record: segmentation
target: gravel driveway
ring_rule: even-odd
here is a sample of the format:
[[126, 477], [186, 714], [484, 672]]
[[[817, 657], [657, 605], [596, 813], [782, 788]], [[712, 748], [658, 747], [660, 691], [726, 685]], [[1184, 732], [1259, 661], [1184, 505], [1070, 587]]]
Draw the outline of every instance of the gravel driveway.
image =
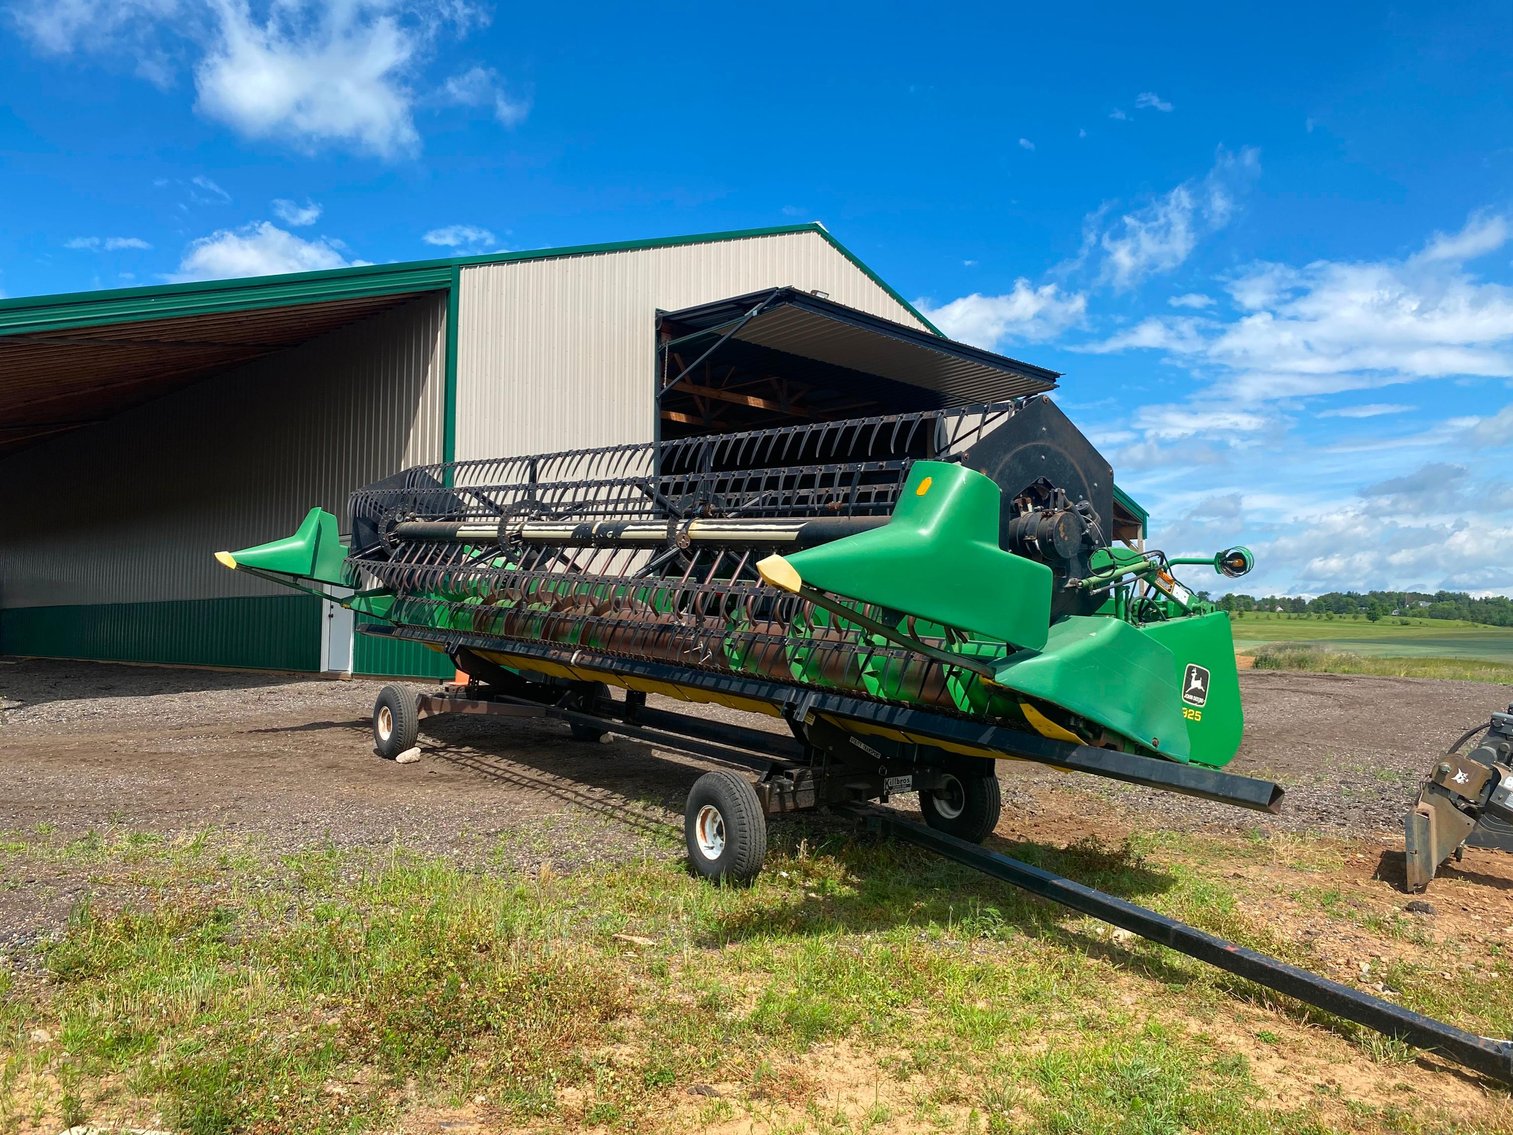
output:
[[[0, 759], [6, 772], [0, 800], [0, 831], [25, 831], [50, 823], [62, 837], [103, 829], [173, 833], [214, 828], [246, 835], [273, 854], [329, 843], [344, 847], [404, 845], [505, 866], [573, 865], [599, 859], [680, 854], [682, 801], [693, 780], [710, 764], [634, 741], [574, 742], [560, 723], [450, 716], [423, 723], [421, 762], [401, 766], [374, 756], [367, 718], [381, 683], [105, 664], [23, 660], [0, 663]], [[999, 765], [1005, 788], [1005, 834], [1055, 815], [1071, 829], [1098, 835], [1102, 812], [1152, 826], [1314, 832], [1391, 842], [1405, 807], [1434, 756], [1468, 727], [1507, 705], [1512, 690], [1487, 684], [1247, 671], [1241, 675], [1248, 717], [1245, 745], [1231, 770], [1276, 779], [1289, 790], [1280, 816], [1268, 816], [1010, 762]], [[750, 718], [705, 707], [697, 712], [755, 724]]]

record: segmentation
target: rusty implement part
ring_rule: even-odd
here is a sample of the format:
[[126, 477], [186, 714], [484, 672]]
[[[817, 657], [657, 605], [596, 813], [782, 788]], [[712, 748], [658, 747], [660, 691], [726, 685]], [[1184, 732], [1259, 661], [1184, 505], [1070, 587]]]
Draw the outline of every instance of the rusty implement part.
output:
[[1405, 888], [1410, 892], [1422, 891], [1451, 856], [1458, 858], [1467, 844], [1513, 851], [1513, 705], [1508, 712], [1494, 714], [1477, 748], [1463, 755], [1455, 751], [1478, 731], [1473, 728], [1433, 767], [1404, 823], [1405, 835]]
[[1405, 867], [1406, 889], [1412, 893], [1424, 890], [1442, 864], [1461, 848], [1477, 822], [1454, 806], [1448, 796], [1425, 787], [1414, 807], [1405, 818]]

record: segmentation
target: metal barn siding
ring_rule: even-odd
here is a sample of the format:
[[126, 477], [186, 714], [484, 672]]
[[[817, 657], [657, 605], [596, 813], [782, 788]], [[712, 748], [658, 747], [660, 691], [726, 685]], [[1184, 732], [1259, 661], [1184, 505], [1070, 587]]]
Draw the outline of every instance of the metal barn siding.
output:
[[467, 459], [651, 439], [655, 424], [655, 314], [781, 285], [826, 292], [836, 302], [912, 326], [929, 328], [914, 312], [815, 230], [743, 238], [463, 267], [460, 272], [456, 401], [456, 458]]
[[344, 517], [350, 489], [411, 464], [440, 460], [444, 416], [445, 293], [428, 295], [0, 461], [10, 518], [0, 544], [0, 652], [302, 669], [319, 666], [319, 604], [215, 564], [212, 552], [261, 542], [291, 530], [316, 503]]

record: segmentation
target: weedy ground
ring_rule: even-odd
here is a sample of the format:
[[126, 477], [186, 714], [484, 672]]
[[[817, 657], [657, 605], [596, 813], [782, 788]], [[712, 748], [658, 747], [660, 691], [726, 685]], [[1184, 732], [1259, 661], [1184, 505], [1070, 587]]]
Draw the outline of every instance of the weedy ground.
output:
[[[78, 1122], [156, 1125], [189, 1132], [536, 1131], [1247, 1133], [1513, 1131], [1513, 1104], [1505, 1088], [910, 848], [867, 840], [839, 823], [777, 826], [767, 870], [751, 889], [720, 889], [689, 878], [669, 837], [647, 837], [640, 859], [562, 873], [457, 865], [398, 847], [271, 853], [253, 839], [215, 831], [170, 838], [112, 829], [69, 839], [45, 826], [0, 840], [0, 888], [42, 877], [73, 880], [82, 898], [66, 929], [11, 948], [0, 971], [0, 1130], [51, 1133]], [[1513, 900], [1509, 880], [1438, 880], [1435, 915], [1406, 914], [1402, 895], [1372, 877], [1376, 855], [1362, 846], [1292, 837], [1178, 835], [1154, 830], [1107, 842], [999, 844], [1011, 853], [1488, 1035], [1513, 1034]]]
[[[1388, 615], [1372, 621], [1362, 615], [1327, 615], [1253, 611], [1232, 616], [1232, 630], [1237, 644], [1248, 654], [1261, 644], [1310, 643], [1323, 650], [1337, 650], [1370, 658], [1390, 655], [1397, 663], [1408, 659], [1469, 660], [1513, 666], [1513, 629], [1459, 621]], [[1406, 676], [1437, 676], [1417, 673]]]
[[[1276, 642], [1244, 645], [1243, 649], [1251, 656], [1253, 668], [1261, 670], [1280, 670], [1410, 678], [1475, 681], [1513, 686], [1513, 664], [1464, 658], [1362, 654], [1354, 651], [1330, 649], [1313, 643]], [[1508, 639], [1513, 643], [1513, 631], [1508, 631]]]

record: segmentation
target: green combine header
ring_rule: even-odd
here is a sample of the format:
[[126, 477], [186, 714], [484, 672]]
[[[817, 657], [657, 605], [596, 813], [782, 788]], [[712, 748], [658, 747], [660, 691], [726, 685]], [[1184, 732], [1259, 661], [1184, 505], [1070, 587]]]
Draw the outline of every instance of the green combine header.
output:
[[[216, 556], [225, 566], [328, 597], [370, 617], [361, 631], [424, 644], [448, 656], [469, 678], [431, 693], [389, 684], [373, 709], [378, 753], [397, 758], [416, 746], [421, 715], [460, 712], [562, 720], [584, 741], [610, 732], [717, 761], [690, 790], [683, 820], [690, 865], [708, 879], [748, 883], [762, 868], [770, 815], [825, 806], [1029, 891], [1406, 1042], [1441, 1052], [1502, 1082], [1513, 1082], [1513, 1044], [1482, 1038], [983, 847], [1001, 812], [996, 760], [1017, 759], [1261, 810], [1276, 810], [1282, 793], [1275, 784], [1222, 771], [1239, 746], [1243, 722], [1229, 622], [1175, 577], [1178, 566], [1240, 576], [1253, 566], [1244, 547], [1183, 560], [1114, 539], [1114, 490], [1110, 466], [1047, 398], [1034, 396], [1009, 403], [582, 451], [414, 468], [355, 492], [345, 539], [334, 516], [315, 508], [291, 537]], [[679, 703], [710, 703], [781, 721], [786, 729], [754, 728], [668, 707]], [[871, 803], [917, 791], [925, 824]], [[1463, 835], [1442, 817], [1435, 856]]]
[[[450, 656], [471, 679], [468, 701], [551, 704], [567, 715], [646, 723], [648, 694], [783, 718], [795, 740], [791, 758], [774, 762], [757, 782], [715, 773], [723, 797], [711, 806], [696, 786], [688, 816], [690, 858], [705, 875], [743, 879], [759, 870], [767, 813], [919, 791], [927, 819], [948, 833], [980, 842], [999, 819], [996, 758], [1028, 759], [1260, 808], [1276, 807], [1276, 786], [1220, 773], [1240, 744], [1242, 719], [1230, 624], [1172, 574], [1183, 565], [1239, 576], [1252, 566], [1243, 547], [1183, 560], [1113, 541], [1114, 478], [1107, 462], [1048, 398], [1038, 396], [1001, 404], [582, 451], [414, 468], [355, 492], [346, 543], [332, 514], [314, 509], [291, 537], [217, 556], [225, 566], [331, 596], [366, 616], [362, 631], [423, 643]], [[416, 711], [398, 703], [380, 715], [379, 746], [388, 756], [414, 745]], [[715, 823], [722, 833], [717, 849], [698, 834]], [[671, 731], [706, 730], [694, 717]]]

